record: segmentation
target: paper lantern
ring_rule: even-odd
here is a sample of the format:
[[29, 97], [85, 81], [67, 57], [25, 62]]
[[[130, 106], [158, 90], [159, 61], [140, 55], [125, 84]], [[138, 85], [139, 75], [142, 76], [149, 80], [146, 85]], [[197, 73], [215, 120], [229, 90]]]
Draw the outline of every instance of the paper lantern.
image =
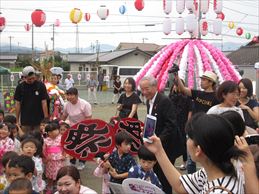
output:
[[61, 23], [59, 19], [56, 19], [54, 25], [57, 27], [59, 27]]
[[251, 34], [249, 32], [245, 34], [245, 38], [248, 39], [252, 38], [251, 37]]
[[194, 0], [186, 0], [185, 3], [186, 8], [190, 11], [194, 12], [195, 9]]
[[225, 16], [223, 12], [221, 12], [217, 14], [217, 18], [221, 19], [223, 21], [225, 18]]
[[222, 12], [223, 3], [222, 0], [214, 0], [214, 12], [217, 14]]
[[1, 11], [0, 14], [0, 32], [2, 32], [4, 30], [6, 23], [5, 17], [2, 17], [1, 15]]
[[109, 10], [105, 5], [101, 5], [97, 11], [97, 14], [101, 20], [105, 20], [107, 18], [109, 14]]
[[186, 18], [186, 28], [188, 32], [192, 33], [196, 30], [197, 26], [197, 21], [195, 15], [191, 13], [192, 14], [189, 14]]
[[240, 36], [243, 34], [243, 29], [240, 27], [236, 29], [236, 33], [239, 37]]
[[119, 11], [122, 15], [125, 14], [126, 10], [126, 6], [125, 5], [121, 5], [119, 9]]
[[91, 16], [90, 13], [85, 13], [85, 19], [86, 21], [90, 21]]
[[177, 0], [176, 3], [176, 11], [180, 14], [182, 14], [184, 12], [185, 6], [185, 0]]
[[228, 25], [229, 29], [233, 29], [235, 27], [235, 23], [231, 21], [227, 23], [229, 24]]
[[200, 9], [203, 14], [206, 14], [208, 12], [209, 8], [209, 0], [200, 0]]
[[46, 15], [42, 10], [38, 9], [36, 9], [33, 13], [32, 11], [31, 18], [32, 22], [36, 27], [40, 27], [45, 23], [46, 19]]
[[26, 31], [30, 31], [31, 27], [31, 25], [29, 24], [25, 24], [24, 27]]
[[139, 11], [143, 10], [144, 6], [144, 0], [135, 0], [134, 4], [136, 9]]
[[166, 17], [163, 23], [163, 31], [165, 35], [169, 35], [171, 32], [171, 26], [172, 22], [170, 18], [168, 17]]
[[180, 17], [179, 16], [176, 20], [176, 33], [179, 35], [183, 34], [184, 30], [184, 18]]
[[208, 23], [206, 19], [204, 18], [203, 17], [200, 21], [200, 31], [203, 36], [206, 36], [208, 33]]
[[220, 35], [222, 32], [222, 20], [218, 18], [217, 19], [213, 21], [213, 33], [216, 35]]
[[82, 16], [83, 14], [81, 10], [77, 8], [75, 8], [71, 10], [70, 15], [70, 19], [72, 23], [76, 24], [80, 22], [82, 18]]
[[163, 0], [163, 9], [165, 14], [170, 14], [172, 10], [172, 0]]

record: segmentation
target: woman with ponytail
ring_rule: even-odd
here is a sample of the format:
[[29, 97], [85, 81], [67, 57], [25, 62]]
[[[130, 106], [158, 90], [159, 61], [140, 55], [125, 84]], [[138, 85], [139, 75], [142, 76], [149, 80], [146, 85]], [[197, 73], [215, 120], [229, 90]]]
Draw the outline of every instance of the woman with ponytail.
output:
[[160, 139], [156, 136], [152, 136], [153, 143], [145, 143], [146, 147], [155, 154], [158, 161], [163, 171], [169, 182], [177, 193], [188, 193], [199, 194], [197, 193], [206, 194], [219, 193], [244, 194], [244, 185], [231, 161], [233, 159], [238, 159], [246, 156], [245, 152], [240, 150], [234, 145], [235, 139], [232, 126], [226, 119], [218, 115], [208, 115], [204, 113], [196, 113], [186, 125], [186, 132], [188, 137], [187, 142], [187, 148], [192, 160], [201, 164], [202, 168], [196, 172], [192, 174], [181, 175], [168, 159], [162, 147]]

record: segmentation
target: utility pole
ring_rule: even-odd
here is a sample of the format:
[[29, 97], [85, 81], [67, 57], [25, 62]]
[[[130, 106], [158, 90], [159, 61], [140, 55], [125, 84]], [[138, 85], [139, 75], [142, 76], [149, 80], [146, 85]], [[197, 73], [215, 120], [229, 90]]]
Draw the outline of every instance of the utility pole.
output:
[[56, 25], [52, 24], [52, 44], [53, 52], [54, 54], [55, 42], [55, 36], [54, 38], [55, 34], [55, 26]]
[[12, 38], [15, 38], [13, 36], [9, 36], [9, 44], [10, 52], [12, 52]]
[[100, 49], [99, 42], [100, 41], [96, 40], [96, 66], [98, 69], [99, 65], [99, 55]]

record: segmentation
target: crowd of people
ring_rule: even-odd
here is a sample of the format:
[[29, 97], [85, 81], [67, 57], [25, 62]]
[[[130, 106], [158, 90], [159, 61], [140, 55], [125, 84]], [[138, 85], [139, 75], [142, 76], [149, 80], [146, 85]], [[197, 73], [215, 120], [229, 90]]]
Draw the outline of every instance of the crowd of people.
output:
[[[113, 193], [108, 183], [122, 184], [126, 178], [138, 178], [146, 181], [161, 189], [165, 194], [180, 193], [223, 193], [244, 194], [259, 193], [259, 153], [258, 142], [248, 146], [245, 136], [259, 133], [258, 125], [259, 121], [259, 103], [253, 96], [253, 89], [251, 80], [244, 78], [237, 82], [227, 80], [217, 86], [217, 74], [207, 70], [201, 77], [201, 90], [189, 89], [180, 78], [177, 73], [174, 73], [174, 81], [168, 96], [157, 90], [157, 80], [151, 76], [146, 76], [141, 79], [138, 87], [132, 77], [126, 78], [122, 84], [118, 75], [114, 79], [112, 104], [116, 103], [116, 111], [119, 119], [128, 118], [138, 119], [138, 106], [142, 103], [146, 104], [147, 114], [156, 117], [156, 125], [155, 134], [151, 137], [152, 143], [145, 142], [138, 150], [138, 158], [132, 156], [130, 152], [132, 137], [125, 131], [121, 131], [115, 134], [115, 149], [110, 153], [96, 153], [97, 169], [92, 173], [96, 176], [103, 178], [102, 193], [107, 194]], [[81, 184], [79, 170], [84, 169], [86, 164], [84, 160], [79, 161], [66, 153], [62, 147], [61, 140], [62, 135], [74, 125], [82, 121], [92, 118], [92, 107], [90, 103], [79, 97], [78, 89], [74, 87], [74, 82], [70, 75], [65, 79], [65, 87], [60, 85], [60, 75], [52, 75], [49, 84], [36, 79], [36, 71], [32, 66], [28, 66], [23, 69], [23, 79], [16, 88], [14, 97], [16, 104], [16, 114], [12, 115], [0, 110], [0, 189], [4, 193], [14, 193], [18, 190], [27, 193], [52, 193], [95, 194], [95, 191]], [[99, 79], [103, 80], [102, 76], [98, 77], [98, 82], [91, 75], [88, 85], [88, 95], [97, 105], [96, 92], [102, 89]], [[181, 173], [174, 167], [176, 159], [183, 155], [183, 162], [179, 170], [187, 170], [187, 174]], [[139, 90], [145, 99], [144, 103], [140, 98]], [[197, 172], [196, 161], [201, 166]]]

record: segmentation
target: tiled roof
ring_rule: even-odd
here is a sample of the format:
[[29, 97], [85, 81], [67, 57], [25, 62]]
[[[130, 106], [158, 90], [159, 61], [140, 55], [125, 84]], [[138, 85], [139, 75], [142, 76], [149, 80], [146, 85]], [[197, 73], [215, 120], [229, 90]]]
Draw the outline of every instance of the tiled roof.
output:
[[151, 43], [122, 43], [124, 42], [120, 43], [116, 49], [117, 50], [130, 49], [137, 48], [143, 51], [148, 52], [158, 52], [163, 46]]

